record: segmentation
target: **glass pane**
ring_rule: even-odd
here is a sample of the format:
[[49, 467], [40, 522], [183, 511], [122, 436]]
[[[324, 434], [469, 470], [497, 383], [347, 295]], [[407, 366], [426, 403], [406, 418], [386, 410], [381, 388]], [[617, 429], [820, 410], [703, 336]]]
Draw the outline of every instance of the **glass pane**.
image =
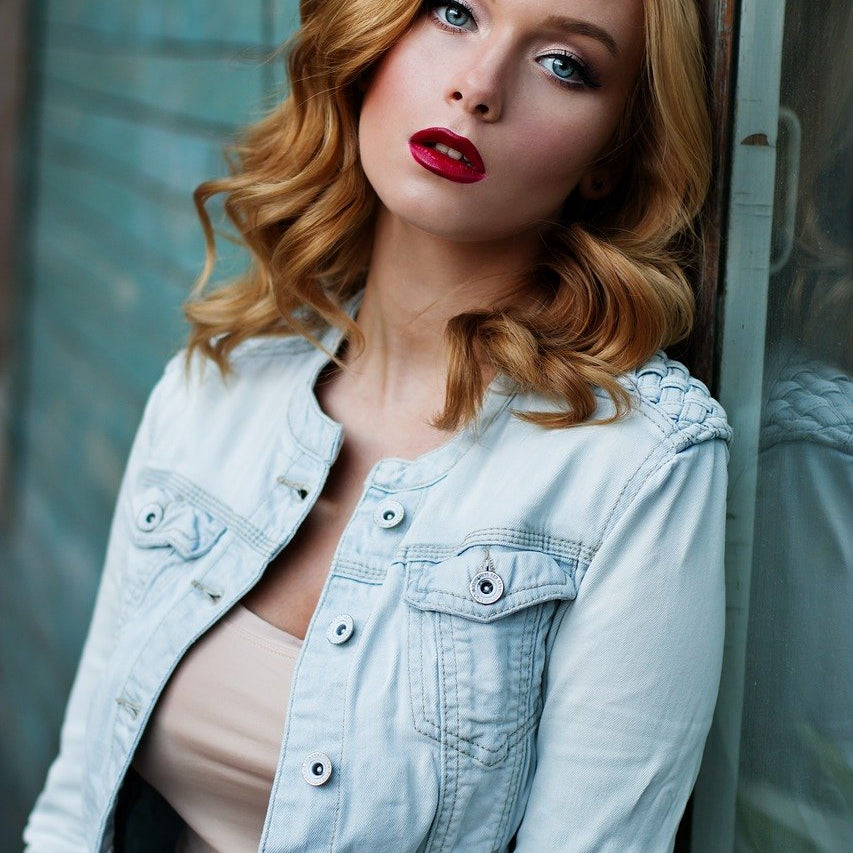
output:
[[848, 0], [788, 0], [786, 7], [760, 453], [758, 457], [756, 514], [737, 805], [737, 851], [840, 851], [853, 849], [853, 511], [853, 324], [851, 320], [851, 219], [853, 196], [851, 185], [853, 6]]

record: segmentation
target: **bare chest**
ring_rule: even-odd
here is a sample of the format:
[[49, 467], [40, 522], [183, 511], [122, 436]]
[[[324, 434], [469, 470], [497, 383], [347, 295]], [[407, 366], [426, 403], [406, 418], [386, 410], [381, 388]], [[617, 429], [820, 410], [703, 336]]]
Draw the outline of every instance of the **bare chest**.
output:
[[[375, 462], [384, 457], [412, 458], [437, 446], [446, 440], [446, 435], [415, 419], [407, 422], [400, 413], [397, 418], [404, 425], [383, 433], [364, 410], [364, 406], [352, 401], [342, 403], [331, 396], [328, 385], [318, 397], [324, 409], [347, 427], [348, 436], [330, 473], [322, 494], [290, 543], [267, 568], [263, 577], [244, 599], [244, 604], [263, 619], [297, 637], [304, 638], [326, 580], [339, 542], [360, 498], [366, 477]], [[401, 434], [407, 440], [400, 445]]]
[[266, 621], [299, 638], [304, 638], [324, 585], [338, 544], [357, 500], [357, 495], [345, 504], [333, 504], [321, 497], [286, 548], [269, 564], [262, 579], [244, 598], [243, 604]]

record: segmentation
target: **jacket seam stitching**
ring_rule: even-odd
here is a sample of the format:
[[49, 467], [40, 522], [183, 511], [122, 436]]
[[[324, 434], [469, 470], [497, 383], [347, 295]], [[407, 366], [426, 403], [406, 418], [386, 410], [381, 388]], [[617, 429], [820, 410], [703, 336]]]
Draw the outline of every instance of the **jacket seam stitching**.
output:
[[[478, 545], [525, 545], [532, 546], [549, 556], [556, 556], [571, 560], [591, 560], [600, 547], [600, 542], [591, 546], [585, 545], [576, 540], [563, 539], [534, 531], [527, 531], [504, 527], [478, 528], [456, 545], [437, 545], [430, 543], [412, 543], [401, 547], [395, 556], [395, 562], [409, 562], [428, 561], [432, 558], [438, 561], [459, 555], [463, 551]], [[621, 496], [621, 492], [616, 501], [617, 505]]]
[[143, 482], [171, 488], [181, 496], [219, 520], [236, 533], [254, 549], [265, 556], [277, 545], [263, 532], [209, 493], [182, 475], [175, 472], [154, 468], [148, 468], [143, 473], [142, 478]]
[[[665, 448], [659, 445], [653, 448], [636, 468], [634, 472], [626, 481], [616, 498], [604, 524], [599, 545], [607, 538], [624, 509], [622, 501], [632, 488], [636, 487], [633, 494], [628, 502], [629, 505], [642, 487], [643, 478], [658, 470], [658, 464], [661, 468], [665, 462], [673, 458], [675, 454], [665, 452]], [[639, 486], [635, 486], [638, 480]]]
[[[459, 710], [460, 702], [458, 673], [459, 669], [456, 653], [456, 643], [452, 619], [447, 619], [450, 638], [450, 647], [453, 658], [453, 664], [451, 672], [454, 684], [455, 729], [459, 732], [460, 722], [460, 714]], [[459, 760], [461, 755], [457, 752], [452, 753], [455, 773], [453, 777], [454, 783], [454, 790], [451, 802], [450, 813], [445, 821], [444, 838], [442, 845], [442, 851], [448, 846], [454, 816], [455, 816], [458, 798]]]
[[[513, 781], [517, 776], [521, 761], [521, 756], [526, 747], [512, 751], [513, 758], [508, 778], [506, 796], [504, 800], [504, 805], [492, 845], [492, 849], [497, 850], [499, 839], [503, 836], [510, 813], [518, 792], [513, 790]], [[542, 620], [542, 613], [540, 612], [530, 635], [525, 631], [520, 649], [519, 671], [523, 671], [523, 661], [532, 660], [535, 643], [528, 649], [527, 644], [528, 640], [533, 640], [538, 633], [540, 624]], [[527, 682], [522, 689], [521, 696], [527, 696], [527, 706], [524, 710], [526, 714], [530, 713], [529, 704], [531, 700], [532, 668], [528, 673]], [[516, 714], [516, 727], [521, 726], [522, 708], [521, 698], [519, 698]]]

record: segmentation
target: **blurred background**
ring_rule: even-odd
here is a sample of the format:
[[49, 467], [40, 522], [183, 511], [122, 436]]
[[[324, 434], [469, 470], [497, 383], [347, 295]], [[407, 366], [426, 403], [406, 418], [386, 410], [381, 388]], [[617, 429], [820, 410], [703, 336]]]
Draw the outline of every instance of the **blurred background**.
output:
[[[21, 826], [56, 749], [58, 728], [93, 600], [115, 496], [127, 453], [149, 390], [186, 335], [180, 307], [202, 267], [204, 246], [190, 195], [200, 181], [225, 174], [223, 147], [241, 126], [260, 117], [281, 93], [283, 64], [274, 51], [296, 22], [296, 0], [198, 0], [130, 2], [105, 0], [0, 1], [0, 372], [0, 759], [0, 851], [19, 850]], [[229, 244], [225, 245], [224, 276], [229, 273]]]
[[[149, 390], [186, 333], [180, 308], [202, 266], [204, 247], [190, 195], [198, 182], [225, 173], [223, 147], [243, 125], [261, 116], [285, 91], [279, 46], [297, 24], [297, 0], [0, 0], [0, 792], [0, 850], [19, 850], [22, 826], [56, 750], [59, 726], [94, 598], [113, 504], [128, 449]], [[851, 618], [853, 451], [853, 325], [851, 321], [851, 72], [853, 4], [846, 0], [700, 0], [706, 12], [709, 78], [714, 104], [718, 175], [703, 225], [709, 252], [695, 280], [701, 316], [698, 332], [679, 353], [723, 401], [735, 429], [729, 502], [727, 647], [718, 708], [695, 795], [678, 838], [678, 851], [845, 851], [853, 849], [853, 622]], [[219, 278], [238, 272], [243, 261], [238, 249], [224, 245]]]

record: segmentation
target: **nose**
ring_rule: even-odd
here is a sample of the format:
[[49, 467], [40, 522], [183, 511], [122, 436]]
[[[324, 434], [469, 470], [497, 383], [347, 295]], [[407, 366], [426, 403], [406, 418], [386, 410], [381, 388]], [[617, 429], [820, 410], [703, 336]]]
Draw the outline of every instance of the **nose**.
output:
[[502, 116], [504, 96], [501, 64], [496, 57], [481, 54], [471, 58], [470, 64], [458, 71], [451, 80], [448, 89], [448, 99], [459, 104], [466, 112], [479, 116], [483, 121], [495, 122]]

